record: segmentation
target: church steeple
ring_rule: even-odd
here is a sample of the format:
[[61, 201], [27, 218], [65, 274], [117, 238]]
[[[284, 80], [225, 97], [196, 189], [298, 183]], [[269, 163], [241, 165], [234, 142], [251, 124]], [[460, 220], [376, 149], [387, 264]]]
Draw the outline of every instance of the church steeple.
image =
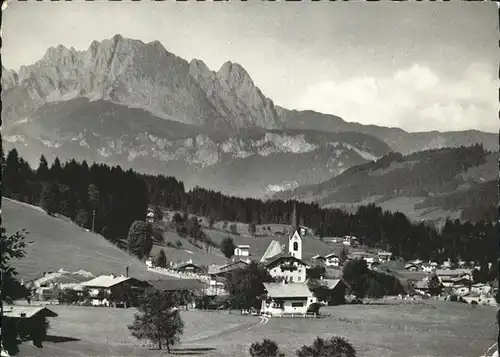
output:
[[293, 234], [296, 230], [300, 235], [299, 221], [296, 202], [294, 202], [293, 205], [293, 210], [291, 220], [291, 234]]
[[299, 220], [297, 211], [296, 202], [294, 202], [293, 207], [293, 211], [291, 219], [291, 229], [289, 241], [289, 254], [297, 258], [298, 259], [302, 259], [302, 241], [301, 232], [299, 224]]

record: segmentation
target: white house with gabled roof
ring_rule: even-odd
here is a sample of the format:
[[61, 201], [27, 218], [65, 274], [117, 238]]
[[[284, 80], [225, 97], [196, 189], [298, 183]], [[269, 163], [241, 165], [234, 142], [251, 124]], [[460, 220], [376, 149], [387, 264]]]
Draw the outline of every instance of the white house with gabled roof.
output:
[[263, 283], [266, 291], [266, 297], [263, 299], [261, 307], [261, 313], [273, 316], [281, 316], [284, 314], [292, 314], [303, 315], [307, 313], [309, 306], [317, 301], [317, 300], [309, 289], [307, 285], [303, 283]]

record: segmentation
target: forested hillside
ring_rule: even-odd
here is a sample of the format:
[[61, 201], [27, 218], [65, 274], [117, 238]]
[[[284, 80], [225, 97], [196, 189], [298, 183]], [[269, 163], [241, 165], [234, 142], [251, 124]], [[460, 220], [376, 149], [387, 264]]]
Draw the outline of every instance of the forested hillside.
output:
[[[498, 196], [496, 168], [499, 154], [486, 151], [480, 144], [468, 147], [448, 148], [424, 151], [404, 156], [398, 153], [391, 153], [378, 160], [350, 168], [340, 175], [320, 184], [300, 187], [294, 190], [277, 194], [275, 198], [304, 200], [317, 202], [321, 207], [342, 203], [359, 205], [365, 202], [380, 204], [396, 199], [409, 198], [414, 200], [414, 206], [407, 209], [414, 211], [420, 210], [423, 212], [437, 208], [443, 211], [458, 211], [462, 220], [486, 220], [490, 221], [495, 219], [494, 211], [497, 203], [492, 201]], [[395, 208], [407, 213], [404, 209], [396, 206]]]
[[[79, 163], [73, 160], [63, 164], [56, 160], [49, 166], [42, 156], [38, 169], [34, 170], [12, 149], [4, 161], [2, 154], [3, 178], [3, 195], [14, 199], [41, 206], [50, 213], [60, 213], [70, 218], [81, 226], [91, 228], [94, 214], [95, 230], [111, 241], [115, 241], [125, 237], [133, 220], [144, 220], [148, 205], [162, 206], [167, 209], [180, 211], [221, 221], [239, 221], [247, 223], [290, 223], [294, 201], [245, 199], [227, 196], [198, 187], [186, 193], [183, 183], [171, 177], [142, 175], [116, 167], [95, 164], [89, 167], [85, 162]], [[354, 235], [369, 246], [391, 250], [396, 255], [408, 259], [413, 258], [442, 260], [450, 258], [493, 262], [497, 256], [497, 233], [493, 224], [484, 222], [472, 223], [448, 222], [443, 232], [439, 232], [434, 228], [423, 223], [414, 224], [404, 214], [387, 212], [374, 205], [362, 206], [353, 214], [337, 209], [320, 208], [317, 204], [298, 202], [297, 207], [303, 224], [312, 228], [320, 236], [333, 236]]]

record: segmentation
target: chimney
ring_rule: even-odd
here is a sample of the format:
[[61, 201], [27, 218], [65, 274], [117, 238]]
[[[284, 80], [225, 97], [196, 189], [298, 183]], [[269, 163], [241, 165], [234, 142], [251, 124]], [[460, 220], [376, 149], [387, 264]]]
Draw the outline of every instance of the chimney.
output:
[[129, 272], [129, 268], [127, 265], [125, 269], [126, 271], [126, 272], [125, 276], [128, 277]]

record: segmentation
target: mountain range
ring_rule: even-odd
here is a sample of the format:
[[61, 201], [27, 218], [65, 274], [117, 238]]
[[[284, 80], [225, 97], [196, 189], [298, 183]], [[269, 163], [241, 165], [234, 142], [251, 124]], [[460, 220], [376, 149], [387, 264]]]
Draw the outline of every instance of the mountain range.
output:
[[18, 72], [2, 68], [2, 110], [4, 151], [15, 147], [29, 163], [36, 166], [41, 153], [48, 158], [76, 159], [107, 163], [150, 173], [171, 175], [183, 180], [188, 188], [198, 185], [231, 194], [264, 198], [280, 191], [323, 182], [342, 173], [350, 167], [371, 162], [393, 152], [406, 154], [423, 150], [481, 143], [487, 150], [498, 150], [497, 135], [478, 131], [409, 133], [397, 128], [376, 127], [347, 122], [338, 117], [314, 112], [289, 110], [275, 105], [256, 85], [247, 71], [237, 63], [225, 62], [218, 71], [211, 71], [203, 61], [195, 59], [189, 62], [169, 52], [157, 41], [146, 43], [116, 35], [100, 42], [94, 41], [87, 50], [80, 51], [60, 45], [48, 49], [45, 55], [34, 64], [21, 67]]

